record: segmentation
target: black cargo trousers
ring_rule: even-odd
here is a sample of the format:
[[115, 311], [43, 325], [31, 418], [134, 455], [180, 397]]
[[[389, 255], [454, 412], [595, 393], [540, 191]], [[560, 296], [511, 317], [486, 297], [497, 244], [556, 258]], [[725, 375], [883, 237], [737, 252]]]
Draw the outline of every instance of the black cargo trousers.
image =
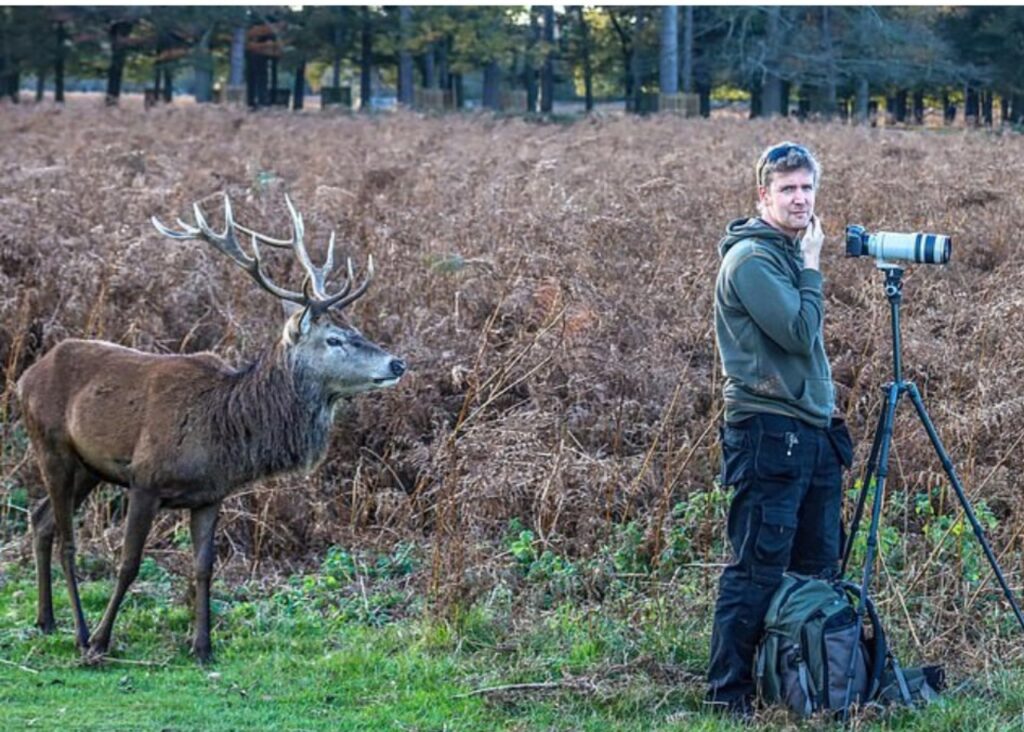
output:
[[765, 613], [785, 570], [809, 575], [834, 576], [838, 573], [843, 532], [841, 519], [842, 469], [852, 463], [852, 443], [844, 422], [834, 419], [831, 428], [819, 428], [794, 418], [770, 414], [760, 414], [721, 428], [722, 484], [734, 487], [727, 528], [734, 561], [723, 570], [714, 614], [707, 700], [741, 710], [747, 708], [755, 693], [752, 667], [754, 650], [762, 632]]

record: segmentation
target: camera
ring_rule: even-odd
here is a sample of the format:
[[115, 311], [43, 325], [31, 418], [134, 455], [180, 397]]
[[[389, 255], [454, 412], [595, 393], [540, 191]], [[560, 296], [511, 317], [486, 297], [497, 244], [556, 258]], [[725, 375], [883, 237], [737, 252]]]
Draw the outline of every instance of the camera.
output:
[[849, 225], [846, 229], [846, 257], [872, 256], [879, 260], [901, 260], [920, 263], [935, 264], [945, 264], [950, 260], [952, 244], [951, 237], [945, 235], [922, 233], [867, 232], [863, 226]]

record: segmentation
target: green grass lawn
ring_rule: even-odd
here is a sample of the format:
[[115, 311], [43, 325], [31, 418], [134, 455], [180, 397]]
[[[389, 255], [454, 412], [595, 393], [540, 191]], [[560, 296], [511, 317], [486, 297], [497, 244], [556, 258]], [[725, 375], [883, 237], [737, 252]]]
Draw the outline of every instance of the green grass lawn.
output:
[[[708, 633], [707, 613], [688, 603], [685, 584], [656, 596], [620, 588], [597, 606], [565, 600], [526, 604], [508, 592], [497, 591], [443, 620], [429, 614], [417, 594], [394, 584], [395, 565], [382, 565], [370, 584], [342, 582], [347, 553], [328, 559], [318, 574], [297, 578], [273, 590], [217, 586], [214, 663], [199, 668], [188, 655], [190, 614], [181, 599], [186, 582], [148, 560], [118, 619], [111, 659], [100, 667], [81, 666], [71, 637], [70, 618], [62, 579], [55, 582], [59, 631], [46, 637], [34, 630], [35, 588], [30, 569], [9, 565], [0, 575], [0, 723], [4, 730], [723, 730], [741, 727], [702, 712], [700, 704]], [[1003, 670], [965, 686], [930, 708], [858, 720], [860, 729], [943, 730], [1024, 730], [1024, 671]], [[85, 581], [83, 595], [87, 616], [96, 622], [107, 599], [109, 581]], [[762, 729], [793, 728], [782, 712], [762, 715]], [[492, 687], [516, 684], [539, 686], [486, 691]], [[830, 727], [820, 720], [813, 728]]]

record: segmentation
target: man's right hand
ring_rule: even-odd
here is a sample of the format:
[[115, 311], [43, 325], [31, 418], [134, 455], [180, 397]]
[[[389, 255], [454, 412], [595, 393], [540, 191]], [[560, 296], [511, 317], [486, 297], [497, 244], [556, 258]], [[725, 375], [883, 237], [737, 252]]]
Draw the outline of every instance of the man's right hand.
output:
[[803, 233], [800, 239], [800, 246], [805, 268], [819, 270], [820, 268], [820, 254], [824, 241], [824, 234], [822, 230], [820, 219], [817, 215], [813, 215], [809, 224]]

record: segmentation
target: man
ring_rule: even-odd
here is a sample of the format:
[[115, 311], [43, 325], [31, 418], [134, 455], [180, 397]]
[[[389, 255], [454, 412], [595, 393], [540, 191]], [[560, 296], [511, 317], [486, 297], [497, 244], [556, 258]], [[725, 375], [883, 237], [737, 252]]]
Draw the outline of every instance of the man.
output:
[[734, 559], [721, 574], [712, 635], [708, 701], [738, 715], [749, 715], [755, 692], [752, 662], [768, 605], [785, 571], [829, 577], [837, 575], [841, 548], [841, 468], [852, 461], [851, 442], [842, 421], [833, 415], [836, 400], [823, 340], [824, 308], [820, 257], [824, 236], [814, 208], [821, 166], [805, 147], [785, 141], [762, 152], [756, 166], [759, 217], [731, 221], [719, 246], [722, 261], [716, 285], [715, 314], [716, 338], [724, 373], [725, 424], [722, 430], [723, 483], [734, 488], [727, 526]]

